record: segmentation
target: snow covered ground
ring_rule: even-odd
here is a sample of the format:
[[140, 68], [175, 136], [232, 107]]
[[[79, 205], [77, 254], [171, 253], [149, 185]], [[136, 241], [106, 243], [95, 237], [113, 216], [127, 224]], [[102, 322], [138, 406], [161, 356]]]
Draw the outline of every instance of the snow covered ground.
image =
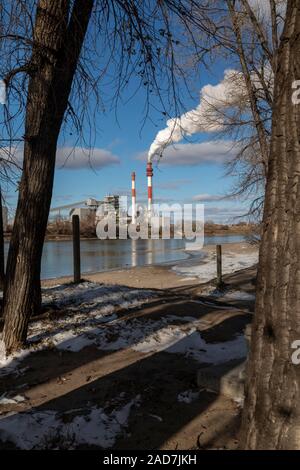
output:
[[146, 303], [151, 299], [157, 298], [158, 294], [154, 291], [117, 286], [103, 285], [91, 282], [84, 282], [77, 285], [61, 285], [43, 289], [43, 304], [48, 304], [51, 308], [62, 309], [62, 315], [55, 319], [43, 320], [30, 323], [28, 334], [28, 341], [31, 347], [26, 350], [22, 350], [7, 358], [5, 354], [4, 345], [0, 334], [0, 376], [8, 373], [17, 368], [20, 361], [30, 353], [50, 347], [56, 347], [63, 350], [78, 351], [93, 343], [105, 346], [106, 342], [105, 330], [102, 325], [114, 322], [118, 317], [117, 312], [124, 309], [129, 311]]
[[[70, 410], [70, 413], [78, 412], [72, 421], [66, 422], [55, 410], [39, 411], [35, 412], [31, 410], [21, 413], [7, 413], [0, 416], [0, 438], [3, 442], [8, 441], [12, 442], [20, 449], [28, 450], [49, 448], [70, 449], [81, 444], [85, 444], [99, 446], [103, 448], [111, 448], [114, 444], [117, 437], [122, 433], [126, 432], [127, 425], [131, 410], [135, 406], [139, 406], [140, 397], [137, 396], [124, 405], [116, 403], [116, 407], [112, 411], [108, 411], [103, 408], [93, 406], [88, 410]], [[123, 396], [119, 396], [120, 403]], [[67, 413], [63, 413], [65, 418]]]
[[222, 301], [227, 301], [225, 300], [232, 301], [230, 300], [249, 301], [254, 301], [256, 297], [255, 293], [247, 292], [242, 290], [234, 289], [236, 290], [231, 289], [227, 290], [218, 290], [215, 286], [211, 285], [207, 286], [201, 290], [201, 295], [207, 296], [214, 297], [217, 299], [222, 297]]
[[[172, 268], [178, 275], [185, 276], [189, 278], [199, 278], [200, 282], [207, 282], [216, 277], [216, 257], [215, 253], [208, 252], [206, 257], [201, 258], [201, 260], [192, 258], [177, 265]], [[256, 252], [241, 253], [237, 252], [228, 252], [222, 259], [222, 268], [223, 274], [229, 274], [241, 269], [247, 268], [252, 266], [258, 262], [258, 253]]]
[[[129, 348], [142, 353], [152, 353], [163, 351], [170, 353], [177, 353], [192, 357], [196, 360], [215, 364], [225, 362], [235, 357], [240, 352], [242, 358], [245, 353], [245, 346], [243, 337], [237, 337], [234, 341], [218, 344], [206, 344], [199, 332], [207, 327], [205, 321], [189, 316], [178, 316], [170, 315], [156, 320], [118, 317], [116, 310], [121, 307], [129, 309], [146, 303], [158, 295], [152, 291], [104, 286], [86, 282], [78, 286], [65, 287], [59, 286], [46, 291], [45, 299], [59, 306], [63, 306], [65, 314], [57, 319], [42, 320], [31, 323], [29, 329], [28, 340], [31, 345], [28, 349], [20, 351], [7, 358], [4, 351], [4, 346], [0, 335], [0, 376], [7, 375], [13, 371], [20, 372], [19, 365], [23, 358], [36, 351], [52, 347], [73, 352], [77, 352], [88, 346], [93, 345], [102, 350], [116, 351]], [[82, 302], [79, 309], [78, 305], [80, 296]]]
[[[52, 305], [53, 310], [59, 312], [54, 318], [41, 320], [30, 323], [29, 332], [29, 348], [7, 358], [4, 351], [3, 342], [0, 336], [0, 377], [10, 374], [23, 375], [25, 370], [22, 361], [24, 357], [37, 351], [52, 348], [74, 352], [82, 351], [86, 346], [92, 345], [100, 350], [115, 351], [130, 349], [140, 353], [150, 355], [163, 351], [170, 354], [176, 354], [199, 361], [199, 363], [220, 364], [246, 355], [246, 343], [243, 335], [238, 335], [229, 341], [218, 343], [205, 341], [201, 333], [208, 325], [205, 319], [184, 315], [167, 315], [157, 318], [148, 318], [130, 315], [131, 309], [159, 299], [159, 295], [156, 291], [98, 284], [90, 282], [84, 282], [78, 285], [60, 285], [43, 290], [43, 303]], [[23, 396], [15, 392], [0, 396], [0, 441], [10, 441], [20, 448], [25, 449], [55, 447], [55, 441], [69, 449], [82, 444], [96, 445], [107, 449], [113, 446], [118, 436], [127, 432], [128, 421], [132, 409], [139, 406], [140, 397], [116, 396], [100, 407], [92, 405], [79, 410], [69, 410], [74, 414], [67, 421], [54, 410], [39, 410], [31, 409], [20, 412], [5, 412], [1, 414], [1, 406], [23, 403]], [[189, 403], [198, 397], [187, 392], [177, 399], [185, 403]]]

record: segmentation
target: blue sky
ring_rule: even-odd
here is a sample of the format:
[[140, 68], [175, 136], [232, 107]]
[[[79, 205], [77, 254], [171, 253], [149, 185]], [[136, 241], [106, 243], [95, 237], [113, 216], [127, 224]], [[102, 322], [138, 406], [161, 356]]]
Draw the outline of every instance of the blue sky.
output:
[[[143, 125], [143, 108], [145, 98], [142, 91], [125, 104], [119, 104], [117, 112], [118, 123], [114, 111], [99, 115], [96, 124], [97, 134], [94, 148], [107, 150], [115, 161], [111, 161], [108, 155], [93, 159], [95, 170], [89, 168], [69, 169], [56, 169], [52, 207], [83, 200], [89, 196], [100, 198], [109, 193], [130, 194], [131, 180], [131, 172], [136, 171], [137, 198], [140, 202], [146, 199], [146, 163], [144, 158], [157, 132], [165, 126], [166, 118], [154, 111]], [[225, 144], [211, 141], [212, 135], [195, 135], [193, 139], [170, 148], [159, 164], [154, 164], [154, 197], [156, 201], [177, 202], [204, 202], [206, 218], [218, 221], [231, 221], [233, 217], [245, 213], [247, 204], [237, 200], [217, 200], [221, 196], [228, 193], [234, 184], [234, 179], [225, 175], [224, 160], [229, 157]], [[219, 65], [212, 73], [205, 72], [201, 74], [201, 80], [193, 85], [193, 96], [186, 95], [185, 106], [187, 110], [194, 107], [199, 103], [199, 92], [202, 86], [208, 83], [216, 84], [223, 77], [224, 67]], [[123, 101], [132, 94], [134, 87], [133, 83], [123, 95]], [[99, 160], [106, 165], [97, 170]]]
[[[119, 103], [117, 113], [113, 110], [98, 115], [94, 124], [96, 131], [94, 143], [94, 152], [91, 160], [93, 168], [90, 167], [88, 156], [89, 148], [83, 151], [79, 148], [75, 150], [75, 154], [71, 154], [66, 163], [66, 156], [71, 153], [74, 145], [73, 137], [61, 139], [53, 192], [52, 207], [56, 207], [93, 197], [100, 199], [109, 194], [130, 194], [131, 180], [131, 172], [135, 170], [137, 177], [137, 199], [141, 202], [146, 198], [146, 167], [145, 156], [157, 132], [165, 127], [166, 117], [151, 109], [149, 118], [143, 124], [145, 96], [142, 90], [126, 103], [128, 97], [132, 95], [136, 85], [134, 81], [122, 95], [124, 103]], [[204, 202], [206, 219], [226, 222], [246, 212], [246, 205], [240, 201], [232, 200], [221, 201], [217, 199], [229, 192], [234, 182], [232, 177], [225, 177], [224, 161], [228, 156], [228, 150], [223, 142], [211, 141], [212, 135], [196, 135], [188, 142], [183, 142], [169, 149], [158, 165], [154, 165], [154, 176], [153, 185], [155, 202]], [[216, 85], [223, 76], [225, 66], [221, 64], [214, 68], [214, 73], [202, 72], [200, 80], [193, 83], [192, 96], [187, 95], [184, 99], [186, 111], [194, 107], [199, 103], [199, 92], [202, 86], [210, 83]], [[7, 194], [10, 207], [13, 211], [16, 200], [16, 193], [11, 191]], [[154, 98], [153, 104], [157, 105]]]

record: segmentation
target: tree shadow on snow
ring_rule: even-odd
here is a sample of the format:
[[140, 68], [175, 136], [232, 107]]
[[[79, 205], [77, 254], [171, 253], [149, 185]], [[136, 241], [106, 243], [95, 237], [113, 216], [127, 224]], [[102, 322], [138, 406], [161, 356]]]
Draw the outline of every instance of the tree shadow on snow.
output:
[[[38, 380], [41, 384], [68, 374], [77, 373], [81, 380], [69, 391], [62, 386], [61, 393], [57, 384], [52, 399], [44, 399], [42, 404], [31, 409], [31, 415], [53, 411], [59, 423], [66, 423], [72, 416], [88, 414], [94, 407], [101, 407], [108, 417], [115, 406], [122, 406], [138, 397], [130, 411], [128, 425], [120, 426], [120, 432], [116, 434], [113, 448], [132, 449], [156, 449], [160, 447], [176, 448], [178, 441], [182, 442], [182, 435], [178, 437], [179, 433], [186, 429], [187, 435], [186, 442], [195, 447], [199, 446], [199, 436], [204, 432], [198, 417], [205, 416], [218, 398], [218, 394], [205, 391], [200, 392], [196, 382], [197, 370], [211, 364], [204, 362], [208, 352], [203, 351], [203, 359], [201, 363], [201, 349], [197, 359], [185, 349], [186, 336], [166, 349], [146, 356], [132, 353], [131, 364], [122, 355], [124, 351], [102, 351], [92, 346], [87, 347], [78, 352], [46, 351], [38, 352], [24, 359], [20, 367], [31, 367], [19, 378], [9, 377], [6, 385], [17, 386], [19, 382], [27, 382], [27, 390], [38, 385], [33, 381]], [[249, 315], [238, 314], [225, 319], [200, 334], [211, 348], [218, 343], [231, 341], [242, 332], [249, 320]], [[236, 418], [229, 415], [223, 410], [224, 420], [215, 414], [211, 420], [211, 428], [216, 428], [206, 441], [211, 446], [217, 439], [217, 434], [225, 433]], [[58, 428], [58, 439], [45, 441], [43, 449], [70, 445], [64, 431], [67, 425]], [[3, 429], [11, 428], [16, 417], [6, 416], [0, 420], [0, 440]], [[200, 394], [189, 403], [179, 400], [179, 395], [189, 390]], [[85, 368], [93, 363], [95, 376], [103, 371], [102, 377], [84, 377]], [[99, 422], [95, 432], [104, 433], [103, 426], [111, 426], [111, 423]], [[21, 421], [28, 420], [28, 412], [18, 414]], [[115, 356], [115, 371], [109, 371], [114, 354]], [[228, 368], [220, 371], [219, 381], [231, 366], [229, 361]], [[189, 340], [193, 342], [198, 331], [191, 333]], [[90, 448], [89, 444], [82, 443], [79, 448]], [[239, 358], [233, 365], [243, 362], [245, 358]], [[207, 306], [203, 318], [210, 313]], [[12, 433], [18, 433], [18, 429], [12, 429]], [[186, 351], [185, 355], [176, 351]], [[129, 341], [128, 348], [134, 344]], [[145, 330], [144, 339], [148, 336]], [[161, 314], [165, 313], [162, 307]]]

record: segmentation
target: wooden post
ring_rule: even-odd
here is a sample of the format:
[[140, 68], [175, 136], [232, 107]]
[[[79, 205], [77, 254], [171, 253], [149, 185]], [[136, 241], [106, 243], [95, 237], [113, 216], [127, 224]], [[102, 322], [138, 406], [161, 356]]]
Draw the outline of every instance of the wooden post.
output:
[[217, 245], [216, 247], [217, 257], [217, 287], [222, 287], [223, 283], [222, 278], [222, 247], [221, 245]]
[[72, 222], [73, 244], [73, 256], [74, 278], [74, 283], [79, 283], [81, 279], [80, 255], [80, 220], [78, 215], [73, 215], [72, 218]]

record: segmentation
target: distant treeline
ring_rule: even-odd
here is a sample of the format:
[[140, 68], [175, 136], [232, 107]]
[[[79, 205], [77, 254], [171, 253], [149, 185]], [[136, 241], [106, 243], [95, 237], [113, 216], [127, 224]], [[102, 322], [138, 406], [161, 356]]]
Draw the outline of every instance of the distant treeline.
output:
[[[212, 235], [216, 234], [225, 235], [250, 235], [257, 232], [258, 229], [256, 225], [245, 222], [240, 222], [236, 224], [218, 224], [210, 221], [205, 224], [205, 235]], [[57, 219], [56, 221], [48, 223], [47, 230], [47, 237], [50, 238], [57, 238], [55, 237], [67, 238], [72, 235], [72, 224], [69, 220]], [[82, 237], [87, 238], [96, 238], [96, 228], [93, 216], [92, 217], [89, 219], [82, 220], [80, 224], [80, 232]], [[171, 223], [170, 231], [172, 237], [174, 234], [174, 227]], [[197, 227], [193, 227], [194, 231]]]

